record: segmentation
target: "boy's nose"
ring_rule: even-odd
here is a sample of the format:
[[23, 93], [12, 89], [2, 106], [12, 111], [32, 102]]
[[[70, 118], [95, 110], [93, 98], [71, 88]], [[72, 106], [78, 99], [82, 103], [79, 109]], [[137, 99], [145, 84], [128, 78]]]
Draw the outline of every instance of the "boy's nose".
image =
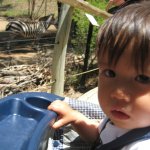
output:
[[122, 89], [118, 89], [114, 90], [111, 94], [111, 98], [113, 99], [120, 100], [127, 102], [131, 101], [130, 100], [130, 96]]

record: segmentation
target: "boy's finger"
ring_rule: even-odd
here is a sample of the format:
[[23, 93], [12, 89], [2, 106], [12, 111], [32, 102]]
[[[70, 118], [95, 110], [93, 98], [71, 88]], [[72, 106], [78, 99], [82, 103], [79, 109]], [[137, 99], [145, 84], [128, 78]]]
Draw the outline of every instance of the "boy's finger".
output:
[[57, 129], [65, 125], [66, 125], [66, 123], [60, 119], [61, 120], [57, 120], [52, 126], [52, 128]]
[[59, 106], [60, 100], [57, 100], [53, 102], [48, 106], [49, 111], [50, 110], [54, 110], [58, 107], [61, 107]]

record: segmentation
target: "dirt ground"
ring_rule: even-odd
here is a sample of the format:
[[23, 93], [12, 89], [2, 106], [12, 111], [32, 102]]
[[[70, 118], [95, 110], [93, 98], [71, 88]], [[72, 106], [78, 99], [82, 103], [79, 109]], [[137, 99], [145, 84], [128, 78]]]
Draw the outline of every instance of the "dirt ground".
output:
[[4, 20], [6, 19], [1, 17], [0, 20], [0, 32], [3, 31], [5, 31], [6, 26], [8, 23], [8, 21]]
[[[12, 94], [20, 92], [27, 91], [32, 92], [30, 91], [43, 92], [51, 92], [51, 87], [50, 83], [52, 82], [51, 77], [52, 57], [48, 58], [40, 56], [35, 52], [31, 53], [30, 52], [26, 53], [22, 53], [4, 54], [0, 54], [0, 64], [3, 68], [3, 69], [0, 70], [0, 88], [1, 93], [0, 97], [2, 97], [2, 95], [6, 96]], [[86, 89], [82, 90], [78, 89], [78, 85], [77, 84], [73, 84], [65, 83], [65, 87], [64, 96], [66, 96], [72, 98], [77, 98], [84, 94], [87, 90]], [[66, 78], [68, 78], [68, 76], [72, 74], [72, 71], [73, 67], [78, 66], [78, 63], [74, 62], [74, 55], [68, 53], [66, 57], [66, 69], [67, 75], [66, 73]], [[2, 66], [2, 62], [4, 65]], [[32, 79], [34, 79], [33, 81], [32, 83]], [[72, 82], [70, 78], [70, 82]], [[49, 64], [47, 63], [50, 62]], [[47, 66], [45, 65], [48, 64]], [[45, 66], [44, 68], [42, 67]], [[22, 85], [21, 87], [19, 86]]]

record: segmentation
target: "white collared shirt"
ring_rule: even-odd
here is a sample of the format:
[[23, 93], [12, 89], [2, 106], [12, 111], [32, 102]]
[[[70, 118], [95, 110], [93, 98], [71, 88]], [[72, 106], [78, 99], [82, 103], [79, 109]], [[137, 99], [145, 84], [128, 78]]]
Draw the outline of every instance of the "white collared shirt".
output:
[[[113, 124], [109, 121], [108, 121], [106, 125], [105, 127], [100, 134], [100, 138], [101, 138], [103, 144], [105, 144], [110, 142], [114, 140], [124, 134], [130, 130], [119, 128]], [[150, 139], [146, 140], [142, 140], [141, 138], [141, 140], [134, 142], [123, 147], [121, 150], [150, 150]], [[108, 120], [108, 118], [106, 118], [102, 120], [99, 127], [99, 132], [100, 132], [106, 122], [106, 120]]]

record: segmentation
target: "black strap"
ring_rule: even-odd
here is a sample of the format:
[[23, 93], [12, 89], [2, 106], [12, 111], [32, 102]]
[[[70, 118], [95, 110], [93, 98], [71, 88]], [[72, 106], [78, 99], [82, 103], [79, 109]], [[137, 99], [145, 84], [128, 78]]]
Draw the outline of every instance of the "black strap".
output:
[[113, 140], [113, 141], [106, 144], [101, 145], [96, 148], [95, 150], [118, 150], [125, 146], [126, 145], [127, 145], [138, 140], [145, 138], [145, 139], [149, 139], [150, 137], [150, 125], [149, 127], [134, 129], [121, 136], [115, 140]]

